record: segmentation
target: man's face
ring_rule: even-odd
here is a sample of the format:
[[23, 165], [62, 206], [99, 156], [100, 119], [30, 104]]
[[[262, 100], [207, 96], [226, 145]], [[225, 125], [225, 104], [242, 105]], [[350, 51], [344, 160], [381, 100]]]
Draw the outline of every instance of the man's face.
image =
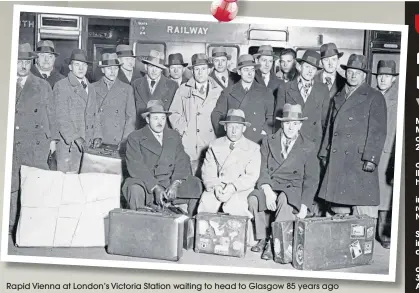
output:
[[378, 88], [382, 91], [388, 90], [396, 80], [396, 77], [391, 75], [385, 74], [379, 74], [381, 75], [377, 75], [377, 82]]
[[356, 86], [362, 83], [366, 76], [366, 75], [363, 71], [358, 69], [348, 68], [346, 71], [346, 75], [347, 81], [350, 86]]
[[162, 69], [158, 67], [148, 64], [145, 65], [145, 66], [147, 74], [151, 80], [155, 80], [159, 78], [160, 77], [162, 73]]
[[135, 65], [135, 58], [133, 57], [119, 57], [118, 59], [121, 64], [122, 62], [122, 68], [123, 68], [128, 71], [132, 71], [134, 69]]
[[328, 57], [321, 59], [321, 62], [325, 71], [328, 73], [332, 74], [332, 73], [336, 72], [337, 67], [339, 62], [339, 59], [337, 55], [333, 55], [335, 56]]
[[227, 57], [223, 56], [221, 57], [217, 57], [213, 58], [214, 69], [218, 72], [221, 73], [225, 72], [227, 69]]
[[17, 75], [20, 77], [24, 77], [28, 75], [29, 74], [32, 62], [31, 60], [18, 60], [17, 65]]
[[306, 62], [302, 62], [301, 66], [301, 70], [300, 73], [303, 79], [307, 81], [309, 81], [313, 80], [317, 71], [317, 68], [314, 66]]
[[264, 74], [266, 74], [270, 72], [272, 68], [273, 64], [273, 56], [265, 56], [261, 55], [259, 59], [259, 63], [261, 64], [260, 71]]
[[48, 53], [38, 53], [38, 57], [36, 61], [41, 70], [46, 71], [51, 71], [53, 68], [55, 61], [56, 58], [54, 54]]
[[244, 124], [238, 123], [229, 123], [225, 124], [225, 129], [227, 136], [230, 141], [235, 142], [239, 140], [243, 135], [246, 129], [246, 127]]
[[210, 72], [208, 66], [209, 65], [199, 65], [193, 67], [193, 72], [194, 78], [197, 82], [202, 83], [206, 82], [208, 80], [209, 72]]
[[87, 72], [88, 65], [84, 62], [72, 60], [69, 66], [70, 69], [76, 77], [80, 79], [84, 78]]
[[108, 66], [101, 69], [106, 78], [112, 81], [114, 81], [118, 75], [119, 69], [119, 67], [117, 66]]
[[182, 76], [184, 69], [185, 68], [181, 65], [171, 65], [169, 68], [169, 72], [171, 77], [174, 79], [180, 79]]
[[295, 60], [293, 56], [288, 54], [280, 56], [280, 60], [281, 70], [285, 73], [289, 73], [295, 65]]
[[302, 126], [302, 122], [300, 121], [285, 121], [283, 122], [282, 123], [282, 127], [284, 134], [286, 138], [291, 139], [295, 138], [298, 134]]
[[146, 121], [149, 125], [152, 130], [157, 133], [161, 133], [163, 131], [166, 124], [167, 117], [166, 114], [162, 113], [151, 113], [147, 118], [146, 116]]
[[255, 76], [255, 67], [253, 66], [244, 66], [246, 67], [242, 67], [239, 71], [238, 69], [238, 73], [241, 77], [241, 79], [248, 83], [254, 82], [253, 81]]

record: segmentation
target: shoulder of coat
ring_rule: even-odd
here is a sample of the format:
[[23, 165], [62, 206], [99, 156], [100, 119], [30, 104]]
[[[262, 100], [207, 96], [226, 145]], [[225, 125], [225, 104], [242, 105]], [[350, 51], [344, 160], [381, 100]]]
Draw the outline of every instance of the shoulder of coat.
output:
[[214, 140], [210, 142], [209, 147], [210, 148], [217, 147], [222, 145], [225, 144], [226, 140], [226, 139], [225, 135], [224, 137], [221, 137]]
[[162, 75], [161, 78], [165, 80], [167, 85], [170, 87], [176, 88], [180, 88], [179, 87], [178, 83], [169, 78], [166, 77]]
[[249, 148], [253, 150], [253, 151], [257, 151], [260, 150], [260, 145], [247, 138], [245, 138], [249, 146]]

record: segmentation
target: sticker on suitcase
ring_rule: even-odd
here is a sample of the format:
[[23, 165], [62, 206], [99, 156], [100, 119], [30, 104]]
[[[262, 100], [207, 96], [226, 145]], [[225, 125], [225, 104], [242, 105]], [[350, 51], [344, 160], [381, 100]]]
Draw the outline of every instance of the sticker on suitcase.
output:
[[277, 238], [275, 238], [274, 241], [274, 249], [275, 255], [280, 256], [281, 252], [281, 244], [279, 239]]
[[300, 244], [297, 246], [296, 253], [296, 260], [299, 265], [302, 265], [303, 263], [304, 248], [302, 244]]
[[369, 227], [367, 230], [367, 239], [369, 239], [373, 237], [374, 235], [374, 227]]
[[358, 225], [356, 224], [352, 224], [351, 227], [351, 233], [350, 238], [353, 239], [364, 239], [365, 237], [365, 226]]
[[366, 241], [364, 244], [364, 254], [371, 254], [372, 252], [372, 248], [373, 244], [372, 241]]
[[355, 259], [361, 255], [362, 255], [362, 251], [361, 246], [358, 240], [350, 244], [349, 247], [352, 259]]
[[208, 239], [201, 238], [199, 244], [199, 249], [205, 249], [203, 250], [207, 249], [207, 248], [210, 244], [210, 240]]

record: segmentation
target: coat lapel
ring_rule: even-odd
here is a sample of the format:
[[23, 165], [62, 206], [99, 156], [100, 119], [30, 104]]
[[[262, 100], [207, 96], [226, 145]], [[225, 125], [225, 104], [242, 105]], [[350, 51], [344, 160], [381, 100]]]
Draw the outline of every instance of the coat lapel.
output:
[[176, 141], [174, 138], [167, 129], [164, 129], [163, 136], [163, 144], [161, 154], [159, 160], [167, 160], [168, 156], [169, 157], [171, 156], [168, 154], [172, 153], [174, 154], [177, 146], [176, 145]]
[[341, 110], [343, 107], [345, 111], [356, 106], [361, 103], [362, 103], [367, 99], [368, 93], [368, 87], [369, 87], [365, 81], [360, 87], [355, 90], [343, 104]]
[[[221, 81], [216, 77], [215, 72], [214, 70], [213, 70], [210, 75], [210, 77], [212, 77], [215, 82], [223, 89], [227, 88], [223, 85], [222, 81]], [[228, 82], [229, 83], [230, 83], [230, 81], [229, 79]], [[230, 77], [228, 78], [230, 79]], [[229, 84], [227, 84], [229, 85], [231, 84]]]
[[[241, 83], [238, 83], [234, 85], [230, 93], [231, 96], [236, 99], [239, 103], [239, 105], [241, 105], [242, 101], [244, 100], [245, 96], [246, 95], [242, 86]], [[241, 108], [240, 106], [238, 107]]]
[[283, 165], [284, 159], [282, 155], [282, 148], [281, 141], [279, 133], [277, 134], [275, 134], [275, 139], [272, 139], [268, 140], [268, 145], [273, 157], [277, 162], [281, 167], [282, 163]]
[[[86, 103], [87, 103], [88, 99], [88, 95], [85, 89], [84, 90], [81, 84], [77, 79], [75, 75], [71, 72], [68, 75], [68, 77], [69, 81], [72, 86], [75, 93]], [[92, 91], [92, 87], [90, 85], [89, 89], [89, 93], [93, 92]], [[89, 87], [90, 83], [87, 82]]]
[[147, 105], [147, 102], [151, 99], [151, 95], [146, 77], [145, 77], [143, 78], [142, 78], [141, 82], [137, 88], [136, 89], [139, 93], [139, 95], [145, 104]]
[[226, 141], [227, 157], [226, 157], [221, 169], [220, 168], [220, 172], [225, 168], [226, 168], [237, 163], [238, 160], [242, 160], [246, 158], [246, 154], [249, 149], [249, 145], [248, 140], [243, 137], [237, 144], [236, 142], [235, 148], [231, 151], [229, 147], [231, 142], [227, 139]]
[[[149, 127], [145, 126], [143, 132], [143, 136], [141, 137], [140, 144], [147, 149], [158, 156], [162, 155], [162, 147], [152, 133]], [[165, 134], [164, 136], [163, 134], [163, 140], [164, 138]]]
[[304, 110], [305, 104], [304, 100], [298, 88], [298, 82], [296, 78], [296, 80], [290, 81], [289, 84], [289, 88], [287, 92], [287, 94], [296, 104], [300, 104]]
[[[153, 94], [151, 95], [160, 99], [165, 96], [164, 95], [164, 94], [167, 90], [167, 84], [166, 79], [162, 74], [159, 81], [157, 84]], [[148, 82], [147, 85], [148, 87]]]
[[130, 84], [130, 83], [127, 78], [125, 74], [121, 68], [118, 73], [118, 79], [119, 79], [123, 82], [129, 84]]
[[34, 87], [36, 86], [33, 76], [30, 72], [26, 80], [25, 84], [21, 90], [17, 94], [16, 99], [16, 103], [18, 103], [22, 97], [26, 97], [28, 93], [34, 91]]

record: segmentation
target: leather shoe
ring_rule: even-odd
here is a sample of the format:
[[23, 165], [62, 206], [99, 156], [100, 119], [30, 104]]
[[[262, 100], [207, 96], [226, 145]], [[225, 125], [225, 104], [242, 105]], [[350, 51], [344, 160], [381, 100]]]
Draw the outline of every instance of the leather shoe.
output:
[[266, 243], [263, 254], [262, 254], [261, 258], [265, 260], [273, 260], [273, 256], [272, 249], [271, 241], [269, 239]]
[[258, 243], [251, 247], [251, 251], [256, 252], [261, 252], [264, 248], [266, 244], [267, 240], [265, 239], [260, 239], [258, 242]]

